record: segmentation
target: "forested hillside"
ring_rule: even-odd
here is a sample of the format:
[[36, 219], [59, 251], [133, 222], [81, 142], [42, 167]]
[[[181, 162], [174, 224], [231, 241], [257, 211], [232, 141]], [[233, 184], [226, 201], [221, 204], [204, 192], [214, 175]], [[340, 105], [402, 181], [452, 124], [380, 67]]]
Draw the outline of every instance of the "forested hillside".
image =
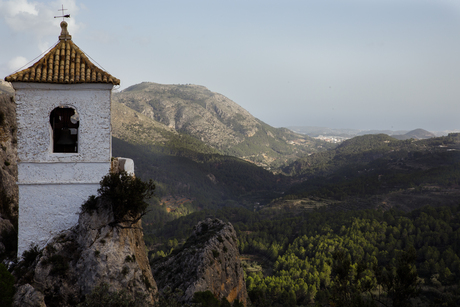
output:
[[382, 306], [411, 306], [416, 304], [420, 306], [457, 306], [460, 302], [460, 290], [458, 286], [460, 279], [460, 205], [450, 207], [426, 207], [407, 213], [393, 209], [389, 210], [328, 211], [322, 210], [293, 215], [288, 213], [274, 215], [234, 208], [226, 208], [215, 211], [201, 211], [168, 223], [157, 234], [156, 239], [165, 244], [150, 253], [151, 257], [160, 257], [171, 252], [173, 248], [179, 248], [196, 221], [212, 215], [233, 224], [238, 233], [240, 253], [244, 253], [247, 287], [250, 298], [254, 306], [304, 306], [315, 303], [319, 306]]
[[[351, 139], [332, 150], [307, 156], [283, 170], [297, 183], [291, 186], [286, 196], [278, 198], [267, 206], [254, 206], [255, 211], [233, 206], [212, 210], [202, 210], [174, 220], [168, 215], [151, 215], [146, 217], [146, 237], [150, 258], [165, 256], [181, 246], [195, 223], [206, 217], [215, 217], [232, 222], [238, 233], [240, 251], [243, 255], [249, 296], [254, 306], [413, 306], [457, 306], [460, 302], [460, 240], [459, 180], [460, 176], [460, 134], [451, 134], [445, 137], [422, 140], [397, 140], [386, 135], [368, 135]], [[289, 202], [308, 203], [304, 206], [284, 206], [280, 204]], [[154, 204], [152, 208], [158, 212], [159, 204]], [[165, 217], [171, 220], [165, 223]]]
[[[255, 203], [268, 202], [272, 199], [279, 196], [289, 183], [290, 179], [282, 175], [275, 175], [271, 172], [261, 167], [233, 156], [226, 155], [192, 136], [169, 127], [117, 102], [112, 102], [113, 125], [113, 155], [132, 158], [135, 163], [136, 175], [146, 179], [153, 179], [157, 186], [156, 193], [158, 202], [165, 205], [150, 214], [155, 221], [166, 220], [205, 208], [214, 208], [231, 205], [238, 205], [252, 208]], [[165, 214], [168, 209], [172, 214]]]
[[451, 203], [458, 197], [459, 192], [458, 185], [460, 181], [460, 134], [449, 134], [449, 136], [422, 140], [397, 140], [385, 135], [368, 135], [347, 140], [335, 149], [311, 155], [296, 161], [284, 169], [285, 173], [298, 178], [301, 182], [293, 186], [288, 192], [284, 199], [297, 199], [313, 197], [327, 198], [344, 201], [357, 201], [364, 198], [368, 203], [371, 196], [373, 204], [386, 206], [386, 200], [404, 207], [409, 210], [428, 204], [433, 205]]
[[269, 200], [270, 196], [275, 197], [274, 191], [286, 186], [286, 179], [279, 175], [275, 175], [268, 171], [253, 164], [234, 157], [215, 154], [205, 154], [193, 151], [187, 148], [180, 147], [176, 148], [159, 146], [133, 145], [121, 140], [113, 138], [113, 150], [116, 155], [129, 157], [135, 160], [137, 173], [141, 177], [155, 180], [157, 187], [157, 196], [178, 195], [190, 197], [196, 201], [196, 206], [210, 208], [232, 204], [236, 201], [249, 205], [254, 197], [256, 201]]

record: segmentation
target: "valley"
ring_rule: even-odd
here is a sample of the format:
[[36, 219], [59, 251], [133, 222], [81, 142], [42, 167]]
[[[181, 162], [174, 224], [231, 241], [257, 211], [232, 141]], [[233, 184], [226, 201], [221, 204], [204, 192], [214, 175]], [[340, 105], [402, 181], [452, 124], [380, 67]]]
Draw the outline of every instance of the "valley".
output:
[[[144, 219], [144, 231], [151, 259], [166, 256], [173, 241], [181, 247], [194, 223], [206, 217], [217, 217], [234, 225], [239, 237], [238, 246], [245, 264], [247, 289], [253, 306], [306, 306], [315, 302], [321, 306], [340, 301], [337, 276], [338, 250], [344, 251], [353, 266], [367, 263], [366, 275], [352, 277], [356, 282], [365, 276], [376, 283], [367, 290], [350, 283], [346, 291], [356, 294], [355, 298], [372, 305], [375, 286], [386, 290], [386, 295], [380, 299], [391, 305], [395, 298], [373, 263], [397, 269], [394, 259], [407, 256], [409, 246], [414, 246], [417, 260], [406, 264], [412, 271], [416, 268], [425, 285], [409, 295], [406, 303], [439, 302], [447, 303], [458, 299], [455, 284], [460, 276], [459, 248], [454, 238], [460, 230], [458, 204], [460, 193], [460, 135], [454, 133], [438, 137], [422, 129], [395, 132], [392, 136], [382, 133], [347, 135], [336, 145], [297, 133], [271, 127], [255, 119], [221, 95], [212, 93], [202, 87], [178, 86], [143, 83], [116, 95], [114, 107], [125, 112], [114, 131], [114, 152], [135, 158], [139, 176], [156, 179], [159, 199], [152, 202], [151, 211]], [[447, 212], [449, 218], [440, 223], [448, 223], [451, 230], [441, 236], [447, 236], [441, 245], [427, 238], [426, 245], [418, 236], [430, 238], [433, 228], [409, 227], [401, 221], [424, 215], [428, 210], [434, 218]], [[438, 251], [441, 256], [432, 259], [426, 255], [427, 248]], [[445, 297], [437, 294], [439, 283], [448, 289]], [[360, 221], [360, 230], [354, 237], [347, 237]], [[368, 239], [383, 232], [382, 243]], [[457, 255], [455, 260], [445, 258], [451, 250]], [[442, 262], [441, 267], [435, 269], [429, 261]], [[386, 228], [377, 231], [375, 222]], [[364, 251], [356, 247], [357, 241], [364, 247]], [[340, 297], [349, 303], [350, 298]]]

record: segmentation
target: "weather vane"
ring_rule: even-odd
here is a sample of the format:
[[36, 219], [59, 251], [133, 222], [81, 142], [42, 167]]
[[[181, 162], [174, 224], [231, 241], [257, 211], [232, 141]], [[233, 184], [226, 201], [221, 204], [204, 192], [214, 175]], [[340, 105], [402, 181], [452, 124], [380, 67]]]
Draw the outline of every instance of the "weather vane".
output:
[[62, 16], [54, 16], [54, 18], [60, 18], [62, 17], [64, 21], [64, 18], [70, 18], [70, 14], [68, 14], [64, 15], [64, 11], [68, 9], [64, 9], [63, 5], [62, 4], [62, 8], [63, 9], [57, 10], [62, 12]]

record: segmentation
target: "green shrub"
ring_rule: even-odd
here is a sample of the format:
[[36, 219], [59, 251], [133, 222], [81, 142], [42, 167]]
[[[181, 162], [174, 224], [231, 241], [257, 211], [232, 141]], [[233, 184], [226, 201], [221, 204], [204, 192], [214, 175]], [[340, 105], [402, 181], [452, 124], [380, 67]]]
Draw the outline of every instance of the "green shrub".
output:
[[82, 206], [82, 212], [91, 214], [95, 211], [97, 211], [97, 199], [95, 195], [91, 195], [88, 199]]
[[29, 250], [24, 251], [22, 255], [23, 259], [22, 264], [22, 266], [26, 267], [30, 267], [34, 262], [38, 256], [41, 256], [42, 252], [38, 247], [37, 245], [32, 245]]
[[137, 217], [139, 214], [144, 213], [148, 205], [144, 200], [153, 196], [153, 194], [155, 187], [152, 180], [145, 182], [138, 178], [128, 175], [125, 171], [118, 174], [114, 173], [106, 175], [100, 182], [101, 188], [97, 191], [101, 196], [109, 198], [112, 202], [112, 208], [116, 219], [121, 219], [127, 215], [133, 218]]
[[[22, 259], [14, 269], [14, 276], [20, 276], [21, 280], [20, 281], [20, 285], [32, 282], [35, 272], [31, 267], [34, 264], [38, 257], [42, 256], [42, 252], [37, 245], [31, 245], [30, 249], [23, 252]], [[21, 257], [21, 255], [17, 256]]]
[[7, 307], [12, 306], [13, 298], [15, 292], [14, 285], [14, 278], [4, 265], [0, 263], [0, 306], [3, 306]]
[[[92, 196], [82, 205], [82, 212], [93, 213], [91, 212], [97, 211], [99, 205], [111, 208], [114, 215], [115, 223], [122, 222], [128, 220], [136, 219], [145, 214], [148, 205], [144, 200], [153, 197], [155, 186], [152, 180], [145, 182], [138, 178], [127, 174], [126, 172], [121, 172], [119, 173], [111, 173], [103, 177], [100, 183], [100, 187], [98, 190], [98, 197]], [[102, 201], [98, 201], [99, 197], [101, 200]], [[104, 201], [105, 199], [109, 201]]]

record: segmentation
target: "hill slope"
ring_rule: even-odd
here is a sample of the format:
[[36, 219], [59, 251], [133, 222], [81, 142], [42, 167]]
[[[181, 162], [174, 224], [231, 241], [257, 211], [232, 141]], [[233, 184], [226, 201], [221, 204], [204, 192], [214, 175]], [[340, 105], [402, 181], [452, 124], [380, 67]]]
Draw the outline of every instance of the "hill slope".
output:
[[113, 150], [113, 156], [122, 156], [131, 158], [135, 161], [136, 173], [139, 177], [153, 179], [157, 184], [157, 195], [166, 198], [172, 195], [184, 197], [195, 201], [195, 207], [208, 208], [218, 206], [234, 201], [238, 201], [242, 204], [248, 204], [266, 199], [275, 191], [277, 186], [282, 186], [286, 180], [281, 176], [276, 176], [264, 169], [253, 164], [235, 157], [222, 155], [219, 151], [188, 135], [177, 131], [115, 101], [112, 104]]
[[419, 128], [408, 132], [402, 135], [392, 135], [392, 137], [393, 137], [400, 140], [411, 139], [409, 138], [418, 139], [425, 139], [432, 138], [436, 137], [436, 135], [428, 131]]
[[113, 94], [113, 100], [131, 108], [158, 122], [162, 123], [172, 129], [192, 136], [222, 153], [239, 157], [266, 167], [275, 167], [304, 154], [324, 150], [324, 146], [332, 146], [304, 135], [298, 134], [284, 128], [274, 128], [253, 117], [250, 113], [223, 95], [212, 92], [203, 86], [193, 85], [166, 85], [145, 82], [130, 87], [119, 93]]
[[432, 138], [424, 140], [397, 140], [382, 133], [381, 135], [368, 135], [347, 140], [335, 149], [324, 153], [315, 154], [296, 161], [284, 169], [286, 173], [297, 176], [300, 182], [291, 188], [286, 199], [296, 199], [312, 197], [330, 198], [336, 200], [355, 201], [384, 205], [391, 203], [401, 206], [409, 210], [428, 204], [436, 205], [456, 203], [460, 193], [459, 185], [460, 181], [460, 134], [450, 134], [446, 137]]

